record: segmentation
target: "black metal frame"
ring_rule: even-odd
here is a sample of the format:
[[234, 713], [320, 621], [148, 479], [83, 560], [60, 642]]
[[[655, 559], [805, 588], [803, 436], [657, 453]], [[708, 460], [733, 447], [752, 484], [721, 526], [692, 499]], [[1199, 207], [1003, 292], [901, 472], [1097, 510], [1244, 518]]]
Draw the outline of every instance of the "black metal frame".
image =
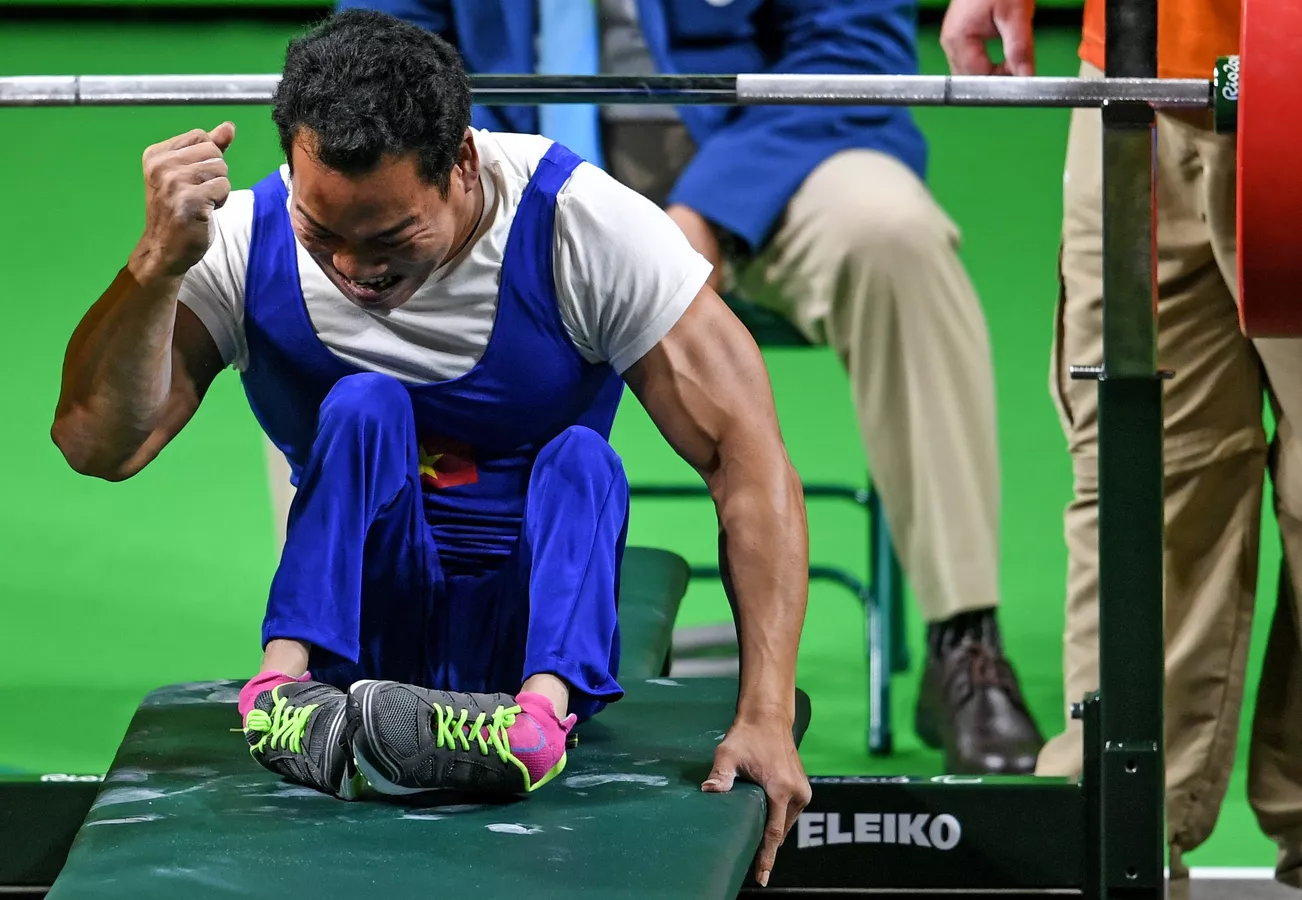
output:
[[[1103, 358], [1101, 370], [1089, 374], [1099, 382], [1099, 691], [1085, 701], [1087, 782], [1098, 790], [1090, 805], [1097, 822], [1097, 855], [1091, 854], [1087, 885], [1099, 898], [1160, 898], [1164, 893], [1165, 828], [1163, 547], [1164, 543], [1163, 373], [1158, 369], [1154, 169], [1156, 122], [1152, 106], [1119, 102], [1103, 107]], [[1157, 0], [1106, 0], [1106, 76], [1111, 77], [1155, 77], [1157, 69]]]

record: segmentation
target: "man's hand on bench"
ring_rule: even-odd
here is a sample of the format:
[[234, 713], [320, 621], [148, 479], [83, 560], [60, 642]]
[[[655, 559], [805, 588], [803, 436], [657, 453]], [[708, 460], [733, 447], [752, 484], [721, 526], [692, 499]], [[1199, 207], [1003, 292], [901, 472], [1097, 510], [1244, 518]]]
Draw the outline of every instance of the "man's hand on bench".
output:
[[767, 819], [762, 842], [755, 860], [755, 879], [762, 887], [767, 885], [777, 850], [811, 799], [811, 787], [804, 771], [793, 736], [791, 723], [778, 716], [769, 718], [737, 719], [717, 748], [713, 769], [701, 788], [707, 792], [728, 792], [738, 776], [762, 786], [768, 799]]

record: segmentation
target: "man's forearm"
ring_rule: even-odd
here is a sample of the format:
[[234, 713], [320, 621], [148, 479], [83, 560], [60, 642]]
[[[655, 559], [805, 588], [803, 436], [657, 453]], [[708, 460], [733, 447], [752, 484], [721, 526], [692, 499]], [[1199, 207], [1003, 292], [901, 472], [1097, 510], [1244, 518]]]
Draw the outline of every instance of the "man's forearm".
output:
[[109, 478], [147, 441], [167, 407], [172, 378], [172, 343], [180, 278], [136, 276], [129, 267], [124, 267], [74, 331], [65, 356], [62, 385], [51, 436], [77, 471]]
[[726, 461], [710, 480], [720, 517], [720, 569], [738, 627], [741, 667], [738, 716], [744, 718], [778, 715], [787, 720], [794, 719], [794, 694], [796, 662], [807, 603], [808, 575], [808, 537], [805, 506], [799, 478], [779, 446], [777, 457]]

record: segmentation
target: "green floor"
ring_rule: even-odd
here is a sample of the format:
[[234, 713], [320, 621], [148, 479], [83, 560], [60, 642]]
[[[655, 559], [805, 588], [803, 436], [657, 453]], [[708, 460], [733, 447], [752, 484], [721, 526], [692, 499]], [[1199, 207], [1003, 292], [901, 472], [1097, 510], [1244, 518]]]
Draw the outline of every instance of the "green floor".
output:
[[[247, 186], [279, 161], [266, 108], [0, 109], [0, 244], [6, 275], [0, 354], [7, 389], [0, 404], [5, 451], [0, 531], [5, 547], [0, 578], [0, 693], [6, 726], [0, 730], [0, 769], [93, 772], [105, 770], [138, 698], [163, 682], [239, 676], [257, 665], [259, 622], [273, 560], [271, 527], [258, 433], [232, 373], [220, 378], [196, 420], [154, 466], [127, 484], [111, 485], [80, 478], [67, 469], [47, 436], [65, 340], [81, 314], [124, 261], [142, 226], [139, 156], [147, 143], [231, 117], [240, 133], [229, 155], [234, 183]], [[996, 358], [1004, 480], [1003, 541], [1004, 631], [1034, 709], [1048, 732], [1063, 723], [1059, 669], [1064, 565], [1060, 512], [1070, 493], [1068, 458], [1046, 389], [1066, 112], [1060, 110], [919, 110], [933, 147], [933, 188], [965, 233], [965, 257], [986, 306]], [[0, 75], [133, 72], [263, 72], [277, 69], [288, 29], [284, 25], [85, 26], [0, 25]], [[910, 727], [917, 672], [896, 678], [897, 755], [885, 762], [864, 755], [866, 665], [861, 611], [843, 589], [814, 585], [800, 661], [800, 682], [813, 698], [815, 714], [803, 754], [810, 773], [936, 773], [940, 760], [917, 744]], [[768, 355], [784, 429], [797, 467], [810, 480], [861, 480], [863, 460], [842, 373], [823, 351], [788, 351]], [[716, 542], [709, 503], [645, 500], [635, 507], [630, 541], [666, 547], [707, 562]], [[1273, 849], [1259, 836], [1244, 797], [1242, 752], [1216, 836], [1191, 859], [1197, 865], [1272, 865]], [[632, 402], [621, 413], [614, 439], [635, 481], [692, 478]], [[814, 556], [862, 569], [864, 530], [860, 514], [829, 501], [810, 512]], [[1043, 74], [1074, 74], [1073, 36], [1043, 34], [1037, 53]], [[683, 610], [686, 625], [728, 616], [720, 590], [697, 585]], [[942, 70], [934, 31], [921, 40], [926, 69]], [[1268, 528], [1262, 571], [1273, 574], [1279, 545]], [[1250, 666], [1259, 671], [1263, 613]]]

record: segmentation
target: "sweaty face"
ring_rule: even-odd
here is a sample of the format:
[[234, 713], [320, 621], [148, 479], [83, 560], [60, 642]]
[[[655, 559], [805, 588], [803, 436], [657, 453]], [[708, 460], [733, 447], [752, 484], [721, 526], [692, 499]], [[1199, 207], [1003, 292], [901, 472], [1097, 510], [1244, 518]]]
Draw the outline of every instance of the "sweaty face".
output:
[[370, 173], [347, 176], [320, 163], [313, 152], [315, 137], [308, 129], [301, 130], [292, 147], [293, 193], [290, 216], [296, 236], [320, 267], [350, 300], [362, 307], [375, 310], [395, 308], [406, 302], [437, 267], [456, 254], [474, 229], [478, 216], [479, 188], [477, 155], [469, 136], [463, 141], [461, 159], [452, 171], [450, 188], [445, 198], [435, 185], [421, 180], [415, 154], [387, 157]]

